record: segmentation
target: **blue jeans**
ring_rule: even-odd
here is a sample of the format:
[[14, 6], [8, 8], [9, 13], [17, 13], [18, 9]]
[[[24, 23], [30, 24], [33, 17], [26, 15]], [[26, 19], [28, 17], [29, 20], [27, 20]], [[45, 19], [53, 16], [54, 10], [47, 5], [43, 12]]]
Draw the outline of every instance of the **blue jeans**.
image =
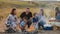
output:
[[60, 15], [56, 16], [56, 19], [59, 20], [60, 20]]
[[42, 21], [38, 23], [38, 28], [39, 30], [41, 25], [43, 29], [44, 28], [44, 24], [46, 24], [46, 23]]

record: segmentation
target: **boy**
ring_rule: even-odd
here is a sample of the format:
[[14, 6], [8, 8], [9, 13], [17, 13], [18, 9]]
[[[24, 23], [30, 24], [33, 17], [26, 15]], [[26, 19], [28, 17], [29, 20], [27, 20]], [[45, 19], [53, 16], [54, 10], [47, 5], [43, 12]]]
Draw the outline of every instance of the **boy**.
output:
[[33, 22], [35, 29], [38, 29], [38, 24], [37, 21], [38, 23], [38, 18], [37, 13], [34, 13], [33, 20]]
[[26, 23], [27, 25], [27, 17], [24, 17], [22, 21], [20, 23], [20, 27], [23, 33], [24, 30], [25, 32]]

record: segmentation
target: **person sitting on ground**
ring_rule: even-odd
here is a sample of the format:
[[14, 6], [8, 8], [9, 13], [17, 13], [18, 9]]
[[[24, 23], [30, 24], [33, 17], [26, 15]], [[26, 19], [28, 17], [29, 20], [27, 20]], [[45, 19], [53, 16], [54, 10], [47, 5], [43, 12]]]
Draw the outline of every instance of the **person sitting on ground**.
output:
[[16, 14], [16, 10], [17, 9], [13, 8], [11, 13], [9, 15], [7, 19], [6, 24], [7, 30], [5, 30], [9, 33], [16, 32], [16, 28], [17, 22]]
[[59, 7], [56, 7], [55, 9], [56, 13], [55, 18], [56, 16], [56, 20], [60, 22], [60, 12]]
[[38, 29], [38, 22], [37, 24], [38, 20], [38, 14], [36, 13], [34, 13], [33, 18], [33, 22], [35, 29]]
[[24, 17], [22, 21], [20, 21], [20, 27], [22, 32], [27, 30], [24, 28], [26, 27], [27, 21], [28, 20], [27, 17]]
[[39, 18], [38, 25], [38, 29], [40, 29], [41, 25], [43, 29], [44, 27], [44, 26], [46, 23], [46, 19], [44, 15], [44, 10], [43, 9], [39, 9], [41, 10], [38, 15], [38, 20]]

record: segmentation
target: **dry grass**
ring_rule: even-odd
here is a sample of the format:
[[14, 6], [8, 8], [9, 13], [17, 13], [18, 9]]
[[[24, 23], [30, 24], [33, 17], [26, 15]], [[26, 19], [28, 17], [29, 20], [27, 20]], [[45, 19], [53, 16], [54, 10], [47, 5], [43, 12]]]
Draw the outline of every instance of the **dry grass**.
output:
[[[3, 17], [0, 21], [0, 32], [4, 32], [5, 28], [6, 30], [5, 23], [6, 19], [10, 12], [11, 12], [12, 8], [3, 8], [5, 9], [0, 9], [0, 16], [4, 16]], [[54, 13], [55, 15], [54, 11], [53, 14], [50, 9], [44, 9], [46, 15], [49, 16], [51, 14], [54, 18]], [[23, 9], [19, 9], [15, 10], [17, 11], [17, 14], [16, 14], [18, 18], [22, 12], [25, 11], [25, 8], [21, 8]], [[39, 9], [37, 8], [30, 8], [30, 9], [32, 13], [39, 12]], [[34, 28], [33, 26], [32, 28], [33, 24], [30, 29], [28, 29], [26, 30], [30, 31], [34, 30]], [[50, 14], [50, 12], [51, 12], [51, 13]]]
[[[6, 29], [5, 25], [6, 19], [10, 12], [11, 12], [12, 8], [3, 8], [5, 9], [0, 9], [0, 16], [2, 16], [0, 22], [0, 28], [1, 32], [4, 32], [5, 28]], [[21, 13], [25, 11], [25, 8], [21, 8], [23, 9], [18, 9], [16, 10], [17, 12], [16, 16], [19, 17]], [[31, 8], [31, 12], [33, 13], [36, 12], [37, 10], [38, 9]], [[33, 11], [34, 11], [34, 12], [33, 12]]]

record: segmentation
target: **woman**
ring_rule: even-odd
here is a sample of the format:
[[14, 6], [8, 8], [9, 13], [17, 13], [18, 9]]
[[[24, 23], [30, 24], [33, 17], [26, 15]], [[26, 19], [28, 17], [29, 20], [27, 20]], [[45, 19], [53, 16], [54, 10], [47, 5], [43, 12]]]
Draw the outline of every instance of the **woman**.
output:
[[39, 20], [38, 23], [38, 28], [39, 30], [41, 25], [42, 27], [43, 28], [46, 22], [46, 19], [45, 18], [43, 9], [39, 9], [41, 10], [38, 15]]
[[16, 15], [16, 10], [17, 9], [13, 8], [7, 19], [6, 25], [7, 29], [8, 27], [7, 32], [11, 32], [9, 33], [14, 32], [16, 31], [17, 20]]
[[60, 18], [60, 12], [59, 7], [57, 7], [55, 8], [56, 12], [56, 20], [58, 20], [59, 22]]

